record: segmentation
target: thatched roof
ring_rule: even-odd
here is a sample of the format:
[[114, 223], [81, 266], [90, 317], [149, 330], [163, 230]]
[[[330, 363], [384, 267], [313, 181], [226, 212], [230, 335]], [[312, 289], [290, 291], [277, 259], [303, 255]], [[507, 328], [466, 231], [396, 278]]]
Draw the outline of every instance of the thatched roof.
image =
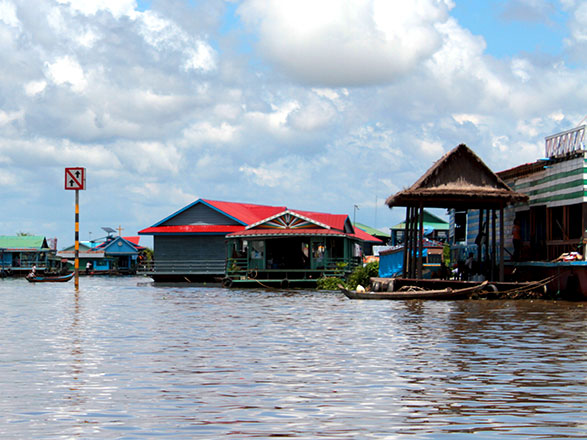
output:
[[400, 206], [419, 206], [421, 202], [425, 207], [458, 208], [468, 209], [473, 208], [495, 208], [503, 204], [527, 201], [528, 197], [509, 188], [502, 179], [492, 172], [476, 154], [464, 144], [460, 144], [441, 158], [412, 186], [389, 197], [385, 202], [389, 207]]

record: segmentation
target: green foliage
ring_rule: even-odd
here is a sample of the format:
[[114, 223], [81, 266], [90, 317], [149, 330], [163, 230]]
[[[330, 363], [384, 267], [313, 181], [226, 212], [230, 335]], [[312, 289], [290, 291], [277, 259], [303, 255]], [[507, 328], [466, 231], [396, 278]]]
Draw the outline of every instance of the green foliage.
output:
[[151, 248], [145, 247], [142, 251], [142, 253], [146, 261], [153, 261], [154, 257], [154, 252]]
[[323, 277], [317, 280], [317, 288], [320, 290], [339, 290], [339, 284], [348, 289], [354, 290], [359, 284], [366, 287], [370, 284], [370, 277], [377, 277], [379, 272], [379, 262], [375, 261], [362, 266], [357, 266], [349, 276], [345, 282], [344, 277], [344, 268], [347, 264], [344, 264], [339, 267], [338, 276], [330, 277]]
[[337, 263], [336, 266], [335, 276], [326, 277], [324, 276], [317, 280], [317, 290], [339, 290], [339, 284], [346, 288], [346, 284], [344, 278], [345, 269], [349, 263]]
[[362, 266], [357, 266], [351, 274], [348, 279], [348, 283], [347, 284], [350, 289], [356, 289], [357, 285], [361, 285], [367, 287], [370, 283], [370, 277], [377, 277], [379, 272], [379, 261], [375, 261]]
[[346, 283], [342, 278], [336, 277], [322, 277], [317, 280], [317, 290], [339, 290], [339, 284], [346, 288]]

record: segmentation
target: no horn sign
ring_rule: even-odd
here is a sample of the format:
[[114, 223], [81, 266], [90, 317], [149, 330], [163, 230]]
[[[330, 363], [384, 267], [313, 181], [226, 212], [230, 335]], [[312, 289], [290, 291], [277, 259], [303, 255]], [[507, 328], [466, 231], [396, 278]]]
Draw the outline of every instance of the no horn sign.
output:
[[85, 190], [85, 168], [81, 167], [76, 167], [74, 168], [65, 168], [65, 190]]

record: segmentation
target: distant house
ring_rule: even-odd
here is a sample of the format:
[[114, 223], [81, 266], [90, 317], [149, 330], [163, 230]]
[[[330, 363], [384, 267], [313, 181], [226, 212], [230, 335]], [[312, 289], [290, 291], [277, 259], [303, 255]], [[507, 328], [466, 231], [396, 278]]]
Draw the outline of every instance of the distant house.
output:
[[[112, 259], [107, 258], [102, 250], [95, 250], [90, 242], [80, 242], [78, 255], [79, 259], [79, 265], [80, 271], [84, 271], [88, 262], [90, 263], [94, 270], [102, 272], [109, 272], [112, 268]], [[73, 267], [75, 255], [75, 246], [72, 245], [57, 252], [57, 256], [66, 260], [69, 264], [71, 271]]]
[[[278, 258], [286, 259], [293, 269], [301, 264], [296, 259], [303, 250], [302, 243], [306, 244], [308, 255], [315, 250], [316, 254], [311, 264], [318, 270], [318, 254], [322, 252], [322, 258], [350, 258], [350, 245], [334, 239], [345, 237], [354, 243], [361, 244], [367, 239], [376, 239], [361, 231], [356, 234], [347, 216], [293, 211], [281, 206], [271, 206], [199, 199], [150, 227], [140, 231], [139, 235], [152, 235], [154, 239], [154, 262], [143, 271], [157, 281], [200, 281], [236, 277], [244, 281], [254, 274], [271, 270]], [[276, 244], [280, 247], [279, 256]], [[289, 253], [296, 252], [295, 257]], [[325, 237], [332, 239], [328, 242]]]
[[[424, 235], [431, 240], [436, 241], [446, 242], [448, 239], [450, 227], [450, 223], [447, 221], [439, 217], [424, 209], [423, 212], [423, 221]], [[391, 244], [395, 246], [403, 244], [406, 225], [405, 221], [396, 225], [391, 228]]]
[[59, 266], [59, 261], [55, 256], [55, 251], [49, 247], [46, 238], [42, 236], [0, 236], [0, 273], [7, 275], [25, 275], [29, 273], [34, 265], [37, 271], [42, 272], [55, 269]]
[[[100, 274], [134, 274], [137, 270], [138, 260], [141, 250], [145, 249], [139, 245], [139, 237], [114, 237], [109, 235], [103, 242], [80, 242], [79, 247], [79, 265], [80, 271], [85, 272], [87, 263], [90, 263], [90, 273], [95, 275]], [[57, 257], [66, 258], [72, 264], [75, 257], [75, 247], [73, 245], [58, 252]]]
[[356, 229], [360, 229], [378, 240], [371, 242], [366, 242], [364, 251], [368, 256], [373, 254], [372, 250], [373, 246], [387, 245], [390, 239], [390, 234], [361, 223], [356, 222], [354, 225]]

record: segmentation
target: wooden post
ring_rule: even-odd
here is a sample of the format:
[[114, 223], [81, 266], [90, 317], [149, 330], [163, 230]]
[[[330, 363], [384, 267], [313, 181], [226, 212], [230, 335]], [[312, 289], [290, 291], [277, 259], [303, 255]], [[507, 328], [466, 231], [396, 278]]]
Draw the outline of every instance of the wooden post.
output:
[[496, 210], [492, 208], [491, 212], [492, 220], [492, 246], [491, 269], [491, 280], [495, 280], [495, 270], [497, 261], [497, 257], [496, 253], [497, 249], [496, 244]]
[[421, 202], [418, 212], [419, 221], [418, 230], [418, 244], [417, 248], [418, 256], [417, 279], [421, 279], [423, 275], [422, 271], [423, 269], [423, 253], [424, 247], [423, 240], [424, 236], [423, 223], [423, 206]]
[[74, 280], [75, 290], [79, 289], [79, 190], [76, 189], [75, 192], [75, 250], [74, 273]]
[[479, 265], [481, 265], [482, 257], [482, 251], [483, 237], [485, 233], [484, 228], [484, 214], [483, 216], [484, 211], [483, 209], [479, 209], [479, 218], [478, 235], [480, 238], [477, 250], [477, 261]]
[[416, 255], [417, 247], [417, 208], [413, 206], [412, 211], [411, 226], [412, 232], [411, 237], [412, 235], [411, 246], [411, 258], [412, 264], [411, 262], [410, 278], [416, 278], [417, 268], [417, 253]]
[[504, 241], [504, 207], [502, 202], [500, 206], [500, 249], [499, 272], [499, 281], [504, 281], [504, 248], [505, 250]]
[[402, 277], [407, 278], [408, 262], [409, 261], [407, 257], [408, 255], [408, 246], [409, 228], [409, 224], [410, 212], [411, 208], [408, 206], [406, 209], [406, 213], [404, 229], [404, 233], [403, 242], [404, 240], [403, 266]]

